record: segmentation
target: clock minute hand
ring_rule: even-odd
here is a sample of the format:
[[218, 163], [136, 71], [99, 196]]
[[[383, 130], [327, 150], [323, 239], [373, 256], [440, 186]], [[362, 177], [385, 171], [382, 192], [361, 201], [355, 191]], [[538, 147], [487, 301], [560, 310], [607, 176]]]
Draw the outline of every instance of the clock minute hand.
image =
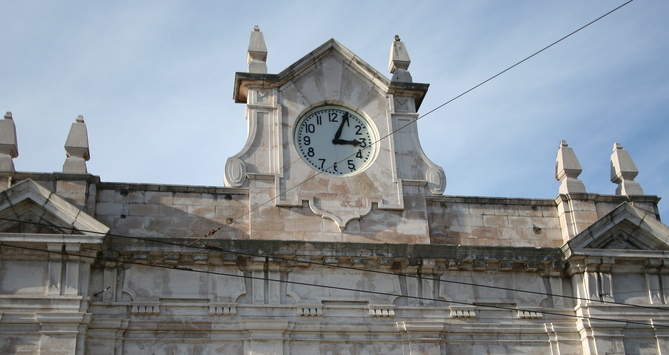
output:
[[342, 122], [334, 136], [332, 143], [335, 144], [339, 144], [340, 138], [343, 130], [344, 124], [348, 122], [348, 113], [345, 112], [343, 116], [342, 117]]

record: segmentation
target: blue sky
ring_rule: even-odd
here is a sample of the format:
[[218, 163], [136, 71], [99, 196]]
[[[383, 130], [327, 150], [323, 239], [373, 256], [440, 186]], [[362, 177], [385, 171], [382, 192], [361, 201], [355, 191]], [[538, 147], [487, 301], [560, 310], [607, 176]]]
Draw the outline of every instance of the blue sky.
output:
[[[412, 59], [410, 70], [415, 82], [430, 83], [430, 89], [419, 112], [424, 113], [623, 3], [625, 1], [396, 1], [341, 1], [325, 3], [310, 1], [167, 1], [80, 1], [8, 1], [0, 3], [3, 20], [0, 24], [0, 110], [13, 112], [17, 128], [20, 156], [14, 160], [17, 171], [60, 172], [65, 158], [63, 147], [71, 124], [80, 113], [87, 123], [91, 150], [88, 171], [106, 181], [222, 186], [225, 161], [244, 147], [246, 129], [243, 106], [232, 101], [234, 72], [247, 70], [246, 52], [252, 27], [259, 24], [268, 46], [268, 72], [276, 74], [332, 37], [385, 75], [393, 35], [401, 36]], [[609, 180], [609, 156], [616, 141], [629, 151], [640, 172], [637, 178], [646, 194], [669, 198], [669, 112], [669, 2], [661, 0], [637, 0], [527, 62], [419, 121], [418, 125], [424, 152], [445, 170], [448, 181], [446, 195], [556, 198], [559, 184], [554, 178], [555, 154], [562, 138], [573, 148], [584, 169], [581, 177], [589, 193], [613, 194], [616, 186]], [[669, 201], [659, 203], [665, 220], [669, 220]]]

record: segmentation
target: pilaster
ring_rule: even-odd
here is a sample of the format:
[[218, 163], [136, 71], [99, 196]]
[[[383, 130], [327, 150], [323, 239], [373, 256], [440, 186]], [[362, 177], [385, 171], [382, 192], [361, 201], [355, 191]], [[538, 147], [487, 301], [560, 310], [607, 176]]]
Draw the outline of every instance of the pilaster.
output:
[[117, 267], [116, 262], [104, 262], [103, 279], [103, 290], [101, 295], [103, 301], [111, 302], [116, 301], [116, 291], [118, 283], [118, 271]]
[[41, 327], [40, 332], [40, 355], [84, 355], [84, 345], [80, 335], [81, 331], [85, 332], [85, 329], [81, 329], [82, 324], [86, 329], [86, 323], [90, 322], [90, 316], [83, 313], [37, 313], [37, 320]]
[[598, 220], [596, 205], [593, 199], [587, 194], [560, 194], [555, 200], [557, 207], [563, 241], [565, 243]]
[[613, 288], [611, 268], [615, 262], [614, 258], [603, 257], [601, 260], [601, 264], [599, 265], [597, 270], [599, 278], [600, 285], [599, 286], [600, 300], [604, 302], [614, 302]]
[[589, 292], [587, 285], [586, 276], [585, 274], [586, 270], [586, 262], [583, 258], [579, 260], [570, 260], [566, 271], [568, 276], [570, 276], [572, 280], [572, 291], [576, 299], [575, 301], [577, 306], [583, 306], [587, 305], [590, 301]]
[[651, 323], [654, 329], [657, 347], [657, 354], [662, 355], [669, 355], [669, 322], [663, 321], [658, 321], [651, 319]]
[[565, 306], [565, 302], [564, 297], [560, 297], [559, 295], [563, 295], [564, 293], [563, 287], [562, 272], [565, 266], [563, 262], [553, 262], [550, 267], [547, 271], [548, 280], [550, 289], [550, 293], [555, 296], [550, 297], [552, 298], [553, 307], [558, 308], [562, 308]]
[[622, 331], [624, 327], [624, 323], [618, 322], [599, 320], [595, 320], [587, 318], [582, 318], [577, 321], [576, 325], [578, 330], [581, 335], [581, 339], [584, 355], [623, 355], [625, 352], [623, 340], [624, 336]]
[[419, 269], [419, 273], [420, 277], [419, 280], [421, 283], [421, 297], [424, 297], [421, 300], [422, 305], [427, 306], [434, 306], [434, 301], [437, 297], [436, 292], [437, 283], [434, 281], [438, 279], [437, 271], [438, 269], [436, 266], [436, 260], [432, 259], [422, 259], [421, 267]]
[[79, 254], [81, 250], [81, 246], [78, 244], [65, 244], [64, 250], [67, 255], [67, 261], [65, 262], [64, 289], [61, 294], [68, 295], [78, 295], [80, 290], [80, 256], [70, 254]]
[[397, 322], [397, 328], [402, 337], [403, 354], [408, 355], [435, 355], [442, 354], [441, 348], [442, 336], [444, 329], [444, 324], [422, 322]]
[[669, 260], [664, 259], [662, 267], [659, 270], [659, 276], [661, 284], [662, 302], [665, 304], [669, 304]]
[[248, 268], [251, 273], [252, 279], [251, 281], [252, 285], [252, 300], [253, 304], [264, 304], [266, 292], [265, 287], [265, 264], [266, 258], [262, 256], [252, 256], [250, 262], [250, 264]]
[[61, 288], [63, 269], [63, 244], [59, 243], [47, 243], [47, 249], [52, 253], [49, 253], [48, 272], [48, 276], [47, 295], [61, 295]]
[[123, 355], [123, 348], [124, 335], [129, 323], [129, 319], [117, 319], [99, 318], [93, 320], [89, 326], [89, 338], [87, 342], [88, 351], [97, 355]]
[[244, 355], [270, 354], [277, 355], [289, 354], [288, 347], [289, 335], [294, 325], [293, 322], [285, 321], [259, 320], [247, 320], [239, 322], [239, 327], [243, 334], [244, 351]]
[[268, 260], [267, 273], [267, 281], [266, 285], [267, 301], [270, 304], [281, 304], [281, 297], [280, 266], [281, 266], [280, 261], [270, 260], [272, 259]]
[[404, 280], [406, 284], [406, 293], [408, 297], [407, 301], [410, 306], [417, 306], [422, 305], [422, 301], [418, 298], [422, 296], [421, 291], [422, 285], [418, 277], [419, 259], [404, 259], [403, 262], [403, 266], [400, 272], [401, 276]]
[[662, 288], [662, 284], [661, 277], [662, 279], [661, 271], [663, 264], [663, 260], [654, 259], [650, 259], [646, 261], [645, 268], [646, 288], [647, 286], [649, 299], [651, 304], [664, 304], [665, 301]]

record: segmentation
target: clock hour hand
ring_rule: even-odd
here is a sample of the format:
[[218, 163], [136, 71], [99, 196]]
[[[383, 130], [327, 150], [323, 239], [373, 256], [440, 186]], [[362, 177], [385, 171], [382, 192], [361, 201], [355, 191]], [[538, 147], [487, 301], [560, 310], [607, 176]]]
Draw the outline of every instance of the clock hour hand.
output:
[[332, 141], [332, 143], [336, 145], [351, 145], [356, 146], [361, 144], [363, 143], [357, 140], [348, 140], [337, 139]]
[[337, 142], [341, 141], [340, 138], [343, 130], [344, 124], [346, 124], [348, 121], [348, 113], [345, 112], [343, 116], [342, 115], [342, 120], [341, 124], [336, 132], [332, 142], [334, 144], [342, 144]]

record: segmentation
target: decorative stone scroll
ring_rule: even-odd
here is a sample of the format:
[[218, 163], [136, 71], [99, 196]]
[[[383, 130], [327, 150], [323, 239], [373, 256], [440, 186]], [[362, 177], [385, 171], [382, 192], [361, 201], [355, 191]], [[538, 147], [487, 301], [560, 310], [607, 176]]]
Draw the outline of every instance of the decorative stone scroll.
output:
[[243, 185], [246, 180], [246, 167], [245, 163], [238, 158], [234, 157], [229, 158], [225, 167], [225, 179], [226, 185], [233, 187], [239, 187]]
[[426, 178], [428, 185], [428, 189], [432, 194], [437, 195], [442, 195], [446, 188], [446, 177], [444, 172], [442, 168], [438, 166], [431, 166], [426, 173]]
[[360, 208], [353, 208], [341, 206], [339, 201], [326, 201], [312, 197], [309, 201], [309, 207], [313, 213], [323, 218], [329, 219], [335, 222], [340, 231], [344, 231], [347, 225], [351, 220], [360, 218], [370, 213], [372, 206], [370, 202], [365, 198], [365, 205]]

